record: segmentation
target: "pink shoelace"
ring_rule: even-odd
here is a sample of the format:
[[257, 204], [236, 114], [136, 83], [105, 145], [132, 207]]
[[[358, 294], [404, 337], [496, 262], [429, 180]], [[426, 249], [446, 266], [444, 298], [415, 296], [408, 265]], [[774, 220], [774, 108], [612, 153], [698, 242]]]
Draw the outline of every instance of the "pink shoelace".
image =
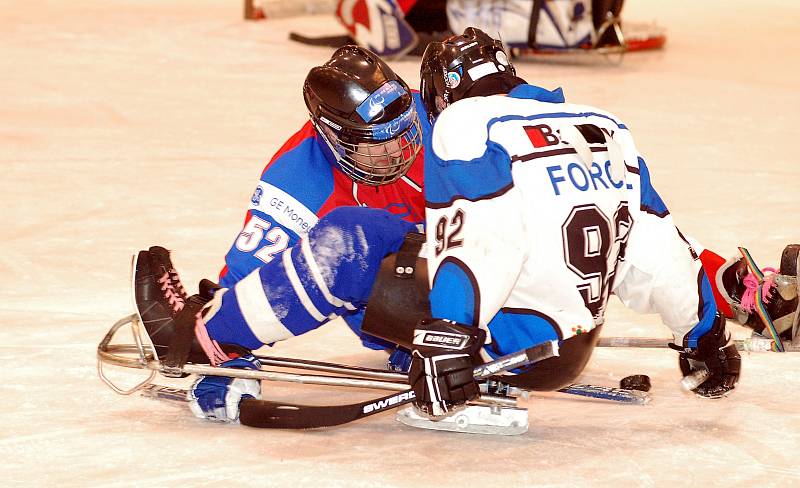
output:
[[201, 312], [197, 312], [196, 319], [195, 334], [201, 347], [208, 357], [213, 366], [217, 366], [230, 359], [224, 352], [216, 341], [210, 338], [202, 316]]
[[[741, 306], [749, 313], [755, 312], [756, 302], [756, 293], [759, 286], [758, 279], [754, 274], [750, 273], [744, 278], [743, 283], [746, 287], [741, 300]], [[766, 274], [767, 272], [774, 273], [765, 277], [761, 285], [762, 297], [765, 304], [770, 302], [772, 293], [771, 290], [774, 280], [774, 275], [777, 271], [775, 268], [769, 267], [761, 270]]]
[[165, 273], [158, 281], [161, 285], [161, 289], [165, 297], [172, 308], [173, 312], [178, 312], [185, 306], [185, 301], [181, 292], [183, 290], [176, 290], [169, 273]]

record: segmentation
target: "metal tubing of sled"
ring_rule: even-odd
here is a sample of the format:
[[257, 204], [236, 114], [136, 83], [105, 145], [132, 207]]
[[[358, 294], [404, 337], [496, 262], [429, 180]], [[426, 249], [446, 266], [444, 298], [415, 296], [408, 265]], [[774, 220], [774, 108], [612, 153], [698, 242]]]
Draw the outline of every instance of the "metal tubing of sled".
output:
[[[162, 372], [163, 368], [152, 352], [147, 352], [139, 334], [138, 318], [133, 314], [117, 321], [111, 328], [97, 348], [98, 370], [101, 380], [117, 393], [127, 395], [135, 392], [151, 382], [157, 372]], [[394, 391], [403, 391], [408, 389], [407, 376], [397, 373], [383, 373], [383, 380], [377, 379], [289, 373], [264, 370], [226, 369], [207, 365], [186, 364], [181, 369], [182, 373], [215, 376], [318, 385], [375, 389]], [[129, 389], [121, 389], [107, 378], [103, 370], [103, 363], [128, 368], [150, 370], [150, 375], [146, 380]], [[321, 363], [317, 366], [314, 361], [297, 360], [282, 358], [266, 358], [275, 366], [320, 370], [324, 367], [327, 372], [336, 372], [362, 375], [362, 371], [345, 370], [345, 366]], [[109, 344], [119, 328], [130, 323], [134, 330], [135, 344]], [[492, 395], [482, 395], [481, 400], [488, 403], [512, 406], [516, 406], [516, 399]], [[379, 371], [362, 367], [364, 375], [372, 375]], [[134, 357], [125, 357], [120, 354], [137, 355]]]
[[[122, 389], [112, 382], [105, 374], [103, 368], [103, 364], [107, 362], [121, 366], [136, 368], [146, 368], [148, 355], [144, 352], [144, 346], [141, 340], [138, 321], [134, 313], [117, 321], [112, 327], [98, 346], [97, 361], [97, 369], [100, 379], [115, 392], [122, 395], [129, 395], [139, 390], [145, 386], [151, 383], [155, 376], [157, 371], [153, 370], [145, 380], [128, 389]], [[111, 340], [119, 329], [130, 322], [132, 329], [135, 345], [113, 346], [109, 344]], [[134, 352], [138, 354], [138, 359], [126, 358], [108, 353], [109, 349], [113, 350], [118, 348], [124, 348], [125, 352]]]
[[[222, 376], [236, 378], [333, 386], [341, 386], [387, 390], [392, 391], [405, 391], [409, 385], [391, 381], [335, 376], [300, 374], [261, 370], [228, 369], [205, 365], [186, 364], [181, 369], [182, 373], [210, 376]], [[152, 359], [143, 363], [137, 359], [122, 357], [121, 353], [136, 353], [138, 348], [134, 345], [129, 344], [125, 345], [108, 345], [102, 350], [98, 350], [98, 361], [102, 363], [128, 368], [152, 370], [152, 376], [162, 371], [162, 365], [157, 361]], [[149, 382], [144, 382], [130, 390], [122, 390], [108, 382], [101, 372], [101, 378], [116, 392], [126, 394], [132, 393]]]
[[385, 371], [376, 369], [356, 367], [316, 361], [266, 356], [256, 356], [263, 365], [299, 369], [303, 369], [340, 374], [357, 374], [359, 377], [399, 382], [407, 382], [407, 374], [396, 372]]
[[[97, 350], [98, 370], [101, 380], [117, 393], [128, 395], [150, 383], [157, 372], [162, 372], [163, 368], [153, 352], [146, 351], [141, 339], [138, 320], [134, 313], [121, 319], [114, 324], [99, 345]], [[407, 385], [394, 382], [360, 378], [317, 375], [308, 375], [259, 370], [224, 369], [206, 365], [186, 364], [182, 369], [183, 373], [211, 376], [221, 376], [250, 379], [334, 386], [342, 386], [400, 391], [407, 389]], [[120, 388], [108, 379], [103, 370], [104, 363], [127, 368], [151, 370], [150, 376], [144, 381], [129, 389]], [[121, 327], [128, 324], [132, 325], [135, 344], [109, 344]], [[273, 362], [288, 367], [300, 361], [284, 360]], [[312, 365], [302, 365], [307, 369], [312, 369]], [[331, 367], [327, 369], [333, 370], [340, 369]]]

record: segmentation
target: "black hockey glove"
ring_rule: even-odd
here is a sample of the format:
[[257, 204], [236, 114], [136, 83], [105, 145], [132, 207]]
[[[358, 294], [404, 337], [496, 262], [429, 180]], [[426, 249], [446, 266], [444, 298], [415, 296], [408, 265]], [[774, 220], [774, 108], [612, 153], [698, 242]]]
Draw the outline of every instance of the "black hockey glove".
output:
[[687, 347], [685, 338], [683, 349], [671, 343], [672, 347], [681, 351], [679, 358], [679, 367], [684, 377], [689, 376], [699, 370], [707, 370], [709, 374], [706, 380], [692, 390], [697, 395], [708, 398], [721, 398], [734, 389], [740, 376], [741, 358], [734, 344], [730, 343], [728, 334], [725, 329], [725, 317], [718, 315], [710, 331], [700, 338], [696, 348]]
[[477, 328], [442, 319], [426, 319], [417, 324], [414, 335], [411, 366], [409, 372], [409, 382], [413, 389], [416, 397], [413, 404], [422, 412], [433, 417], [445, 416], [450, 412], [464, 405], [467, 401], [478, 397], [479, 389], [472, 372], [478, 357], [478, 352], [485, 340], [485, 332]]

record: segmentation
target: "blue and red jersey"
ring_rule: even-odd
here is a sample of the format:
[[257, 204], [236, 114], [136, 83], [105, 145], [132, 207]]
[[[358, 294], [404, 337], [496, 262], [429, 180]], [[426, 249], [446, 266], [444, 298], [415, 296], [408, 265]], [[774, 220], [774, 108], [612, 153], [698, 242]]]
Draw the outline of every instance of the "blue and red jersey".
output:
[[[338, 169], [334, 156], [325, 142], [309, 121], [281, 147], [266, 166], [251, 198], [242, 229], [225, 257], [226, 264], [220, 274], [220, 285], [230, 287], [255, 269], [269, 262], [308, 233], [318, 220], [335, 208], [346, 206], [362, 206], [387, 210], [412, 223], [420, 224], [424, 223], [423, 166], [423, 149], [418, 155], [407, 174], [394, 183], [375, 187], [356, 183]], [[424, 134], [431, 129], [418, 93], [413, 96]]]

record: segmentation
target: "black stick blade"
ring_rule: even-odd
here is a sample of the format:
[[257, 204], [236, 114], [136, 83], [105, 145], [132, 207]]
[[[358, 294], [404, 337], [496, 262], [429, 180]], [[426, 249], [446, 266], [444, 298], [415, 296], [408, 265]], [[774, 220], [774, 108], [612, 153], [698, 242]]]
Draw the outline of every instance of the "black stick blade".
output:
[[240, 423], [247, 426], [262, 428], [297, 429], [311, 429], [337, 426], [347, 423], [391, 409], [410, 402], [414, 399], [413, 389], [395, 393], [381, 398], [353, 404], [326, 406], [311, 406], [250, 399], [242, 400], [240, 407]]
[[290, 32], [289, 37], [290, 40], [303, 44], [315, 46], [320, 46], [337, 48], [356, 43], [353, 38], [348, 35], [315, 36], [307, 36], [294, 32]]

